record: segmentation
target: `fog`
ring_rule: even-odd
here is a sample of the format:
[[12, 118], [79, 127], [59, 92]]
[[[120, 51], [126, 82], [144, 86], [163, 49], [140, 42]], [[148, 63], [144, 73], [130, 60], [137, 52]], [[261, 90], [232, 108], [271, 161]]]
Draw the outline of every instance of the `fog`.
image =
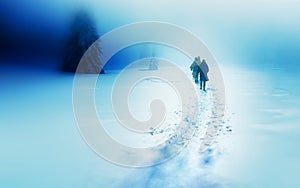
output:
[[[137, 1], [133, 0], [123, 1], [103, 1], [93, 0], [81, 1], [77, 0], [53, 1], [37, 1], [33, 0], [21, 1], [7, 1], [0, 1], [1, 11], [0, 15], [1, 35], [1, 57], [7, 59], [19, 57], [17, 62], [23, 64], [30, 64], [52, 68], [60, 64], [57, 60], [63, 50], [63, 44], [70, 31], [70, 23], [74, 15], [79, 9], [88, 11], [94, 19], [100, 36], [120, 26], [141, 21], [160, 21], [175, 24], [186, 29], [200, 38], [212, 52], [221, 64], [234, 64], [251, 66], [263, 63], [271, 62], [272, 66], [281, 66], [281, 62], [285, 61], [283, 69], [300, 68], [294, 64], [300, 60], [297, 50], [300, 46], [300, 38], [299, 34], [300, 24], [298, 10], [299, 2], [293, 0], [283, 1], [272, 1], [268, 0], [260, 1], [221, 1], [217, 0], [209, 1], [161, 1], [157, 0], [151, 1]], [[56, 59], [49, 64], [49, 59]]]
[[[185, 1], [173, 0], [112, 0], [108, 1], [100, 0], [0, 0], [0, 149], [0, 187], [146, 187], [299, 187], [298, 175], [300, 162], [299, 143], [299, 102], [300, 89], [299, 85], [300, 59], [300, 16], [299, 12], [300, 2], [296, 0], [209, 0], [189, 0]], [[139, 169], [125, 168], [108, 162], [94, 153], [81, 136], [77, 126], [72, 102], [74, 75], [56, 71], [61, 65], [66, 43], [71, 31], [71, 25], [75, 14], [81, 10], [86, 11], [93, 19], [100, 37], [116, 28], [136, 22], [153, 21], [168, 23], [181, 27], [195, 35], [205, 44], [216, 60], [223, 77], [226, 93], [226, 105], [225, 124], [212, 149], [207, 153], [198, 153], [199, 137], [180, 154], [162, 165]], [[110, 126], [115, 117], [111, 110], [111, 96], [110, 89], [114, 87], [114, 81], [124, 67], [136, 60], [146, 57], [160, 57], [179, 65], [191, 81], [192, 77], [189, 67], [191, 59], [177, 49], [162, 44], [142, 43], [124, 48], [112, 57], [105, 67], [106, 74], [100, 75], [97, 87], [95, 91], [97, 99], [95, 105]], [[140, 95], [132, 99], [134, 104], [143, 104], [150, 101], [139, 101], [155, 94], [170, 99], [164, 82], [149, 80], [137, 90]], [[213, 94], [215, 90], [209, 80], [207, 94], [197, 89], [201, 106], [212, 105], [210, 98], [218, 100]], [[109, 127], [122, 140], [130, 141], [119, 131], [117, 126]], [[146, 114], [150, 111], [142, 105], [135, 112]], [[206, 123], [199, 124], [199, 130], [205, 130]], [[125, 36], [120, 36], [111, 43], [116, 43]], [[90, 78], [96, 75], [82, 75], [83, 78]], [[210, 118], [199, 118], [202, 123]], [[198, 115], [206, 116], [204, 111]], [[146, 66], [138, 70], [145, 70]]]

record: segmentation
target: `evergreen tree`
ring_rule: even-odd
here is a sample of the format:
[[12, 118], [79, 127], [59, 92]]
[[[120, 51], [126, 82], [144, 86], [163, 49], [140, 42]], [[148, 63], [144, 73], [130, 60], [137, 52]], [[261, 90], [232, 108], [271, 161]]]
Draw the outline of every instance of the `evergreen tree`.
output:
[[[99, 37], [97, 30], [95, 26], [94, 22], [90, 16], [86, 11], [81, 10], [76, 13], [71, 25], [70, 29], [71, 33], [68, 38], [66, 43], [65, 52], [63, 55], [63, 60], [62, 71], [72, 72], [76, 72], [77, 67], [83, 55], [86, 51]], [[100, 73], [104, 73], [103, 68]]]

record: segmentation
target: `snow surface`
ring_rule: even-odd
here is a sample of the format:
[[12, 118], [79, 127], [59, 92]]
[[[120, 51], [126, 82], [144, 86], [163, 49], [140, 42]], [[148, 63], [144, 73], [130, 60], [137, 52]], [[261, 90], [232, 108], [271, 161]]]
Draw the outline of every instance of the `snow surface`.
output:
[[[200, 108], [199, 121], [196, 125], [196, 131], [188, 146], [177, 156], [160, 165], [139, 169], [125, 168], [110, 163], [102, 159], [92, 151], [84, 141], [80, 134], [75, 121], [72, 106], [72, 93], [73, 75], [12, 67], [1, 67], [0, 82], [1, 91], [0, 120], [0, 187], [7, 187], [262, 187], [272, 187], [299, 186], [298, 177], [300, 154], [297, 148], [300, 140], [298, 123], [299, 119], [299, 99], [300, 89], [294, 75], [285, 75], [284, 79], [275, 79], [284, 74], [279, 70], [262, 71], [246, 69], [239, 67], [221, 67], [225, 81], [227, 102], [223, 125], [216, 141], [204, 154], [198, 151], [206, 126], [211, 125], [207, 118], [212, 113], [213, 89], [209, 87], [207, 94], [198, 90]], [[105, 128], [110, 135], [121, 142], [138, 147], [147, 144], [151, 145], [166, 139], [173, 133], [180, 115], [177, 108], [180, 104], [169, 86], [162, 82], [154, 80], [147, 80], [139, 84], [133, 91], [130, 100], [139, 99], [141, 103], [130, 103], [130, 107], [137, 118], [143, 119], [148, 117], [148, 111], [144, 109], [149, 99], [157, 96], [157, 92], [150, 92], [149, 87], [159, 87], [165, 95], [159, 95], [168, 105], [167, 121], [171, 126], [164, 125], [147, 135], [141, 136], [126, 135], [128, 130], [114, 124], [109, 108], [109, 94], [100, 92], [101, 84], [108, 89], [112, 87], [111, 83], [119, 72], [108, 72], [98, 84], [97, 82], [96, 99], [96, 105], [99, 115], [104, 122]], [[147, 91], [140, 100], [140, 89]]]

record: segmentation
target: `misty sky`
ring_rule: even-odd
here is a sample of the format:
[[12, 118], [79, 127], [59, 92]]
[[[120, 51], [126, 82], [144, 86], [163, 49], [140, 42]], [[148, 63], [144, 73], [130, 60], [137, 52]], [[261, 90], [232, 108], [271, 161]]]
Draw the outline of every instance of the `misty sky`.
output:
[[66, 36], [72, 16], [79, 8], [88, 10], [94, 18], [100, 35], [101, 35], [117, 27], [134, 22], [145, 21], [160, 21], [175, 24], [188, 30], [197, 35], [208, 47], [216, 57], [219, 62], [224, 63], [235, 63], [249, 64], [255, 62], [273, 62], [278, 65], [280, 61], [285, 61], [292, 66], [300, 60], [300, 57], [297, 52], [300, 47], [300, 38], [299, 34], [300, 28], [300, 16], [298, 13], [298, 9], [300, 2], [293, 0], [283, 0], [273, 1], [269, 0], [257, 1], [246, 1], [228, 0], [224, 1], [216, 0], [211, 1], [195, 0], [186, 1], [172, 0], [158, 1], [160, 0], [146, 1], [128, 0], [124, 1], [118, 0], [107, 1], [97, 0], [58, 0], [46, 1], [28, 0], [24, 1], [10, 0], [12, 1], [5, 0], [0, 2], [1, 9], [0, 18], [2, 38], [9, 42], [3, 43], [1, 49], [7, 49], [10, 43], [26, 46], [20, 49], [28, 50], [27, 45], [34, 50], [43, 48], [51, 54], [57, 51], [62, 39]]

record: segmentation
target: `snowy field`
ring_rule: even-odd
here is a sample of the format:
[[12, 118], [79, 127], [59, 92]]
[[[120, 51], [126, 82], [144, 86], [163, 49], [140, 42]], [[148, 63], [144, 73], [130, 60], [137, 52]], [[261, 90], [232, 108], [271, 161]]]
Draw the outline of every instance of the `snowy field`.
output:
[[[0, 5], [0, 134], [0, 188], [60, 188], [153, 187], [242, 188], [299, 188], [300, 154], [299, 146], [300, 140], [300, 83], [300, 54], [300, 16], [299, 11], [300, 1], [292, 0], [263, 0], [259, 1], [219, 0], [212, 1], [200, 0], [173, 1], [169, 0], [131, 0], [117, 1], [85, 0], [17, 1], [1, 0]], [[89, 38], [95, 34], [102, 37], [101, 44], [106, 44], [108, 48], [100, 48], [107, 56], [106, 73], [98, 78], [94, 75], [80, 75], [83, 80], [96, 79], [93, 107], [106, 133], [120, 143], [139, 148], [151, 147], [163, 142], [167, 146], [188, 144], [179, 154], [159, 165], [143, 168], [128, 168], [114, 164], [100, 157], [85, 141], [81, 134], [74, 108], [74, 75], [60, 72], [50, 71], [61, 66], [62, 54], [68, 57], [67, 42], [68, 37], [72, 38], [72, 20], [76, 23], [85, 23], [76, 17], [77, 12], [85, 12], [92, 17], [92, 22], [87, 22], [92, 35], [80, 29], [80, 33]], [[137, 134], [120, 125], [112, 112], [111, 99], [116, 80], [120, 75], [123, 67], [136, 60], [145, 57], [161, 57], [180, 66], [187, 77], [188, 82], [193, 86], [197, 97], [197, 105], [183, 104], [180, 95], [191, 96], [190, 92], [176, 93], [171, 85], [165, 80], [150, 78], [137, 83], [127, 98], [121, 96], [120, 101], [128, 101], [128, 107], [134, 118], [144, 122], [151, 116], [149, 102], [157, 98], [164, 102], [166, 109], [163, 123], [144, 134]], [[191, 62], [191, 58], [199, 55], [212, 65], [209, 56], [218, 64], [224, 80], [226, 100], [225, 113], [215, 114], [216, 108], [222, 106], [222, 101], [214, 95], [218, 90], [212, 86], [212, 79], [208, 84], [207, 93], [202, 92], [192, 81], [191, 72], [188, 68]], [[181, 119], [186, 126], [194, 130], [193, 135], [185, 138], [180, 142], [166, 142], [176, 137], [175, 132], [182, 126]], [[147, 21], [164, 24], [163, 27], [136, 27], [130, 32], [118, 33], [117, 29], [128, 24], [132, 26]], [[202, 153], [198, 148], [206, 142], [208, 128], [216, 132], [208, 145], [209, 149]], [[196, 113], [196, 120], [191, 121], [182, 114], [181, 107], [188, 105], [191, 114]], [[174, 84], [182, 84], [181, 78], [169, 71], [173, 77], [169, 81]], [[131, 76], [148, 71], [141, 68], [126, 74]], [[166, 25], [179, 26], [177, 31], [167, 29]], [[117, 88], [126, 88], [126, 79], [121, 79], [122, 83]], [[203, 43], [204, 51], [198, 45], [192, 45], [199, 40]], [[76, 94], [84, 105], [87, 99]], [[116, 149], [106, 143], [106, 149]], [[190, 35], [180, 35], [181, 31], [185, 31]], [[161, 152], [152, 156], [166, 156]], [[90, 113], [86, 112], [87, 123]], [[222, 116], [222, 122], [217, 121]], [[146, 33], [149, 37], [143, 38]]]
[[[73, 112], [72, 99], [73, 75], [19, 67], [2, 66], [0, 70], [0, 111], [1, 115], [0, 122], [0, 187], [299, 187], [298, 176], [300, 160], [298, 148], [300, 140], [299, 115], [299, 99], [300, 89], [297, 82], [299, 76], [285, 74], [279, 69], [262, 70], [257, 67], [248, 68], [240, 67], [220, 67], [224, 79], [226, 91], [226, 108], [223, 125], [219, 132], [217, 139], [205, 153], [198, 152], [206, 127], [210, 125], [208, 117], [214, 100], [213, 91], [209, 84], [207, 93], [201, 92], [195, 84], [200, 106], [199, 121], [195, 126], [195, 133], [189, 144], [180, 154], [160, 165], [147, 168], [135, 169], [118, 166], [104, 160], [92, 151], [81, 136], [76, 123]], [[106, 130], [112, 137], [120, 142], [135, 147], [149, 146], [167, 139], [173, 133], [180, 118], [180, 101], [170, 86], [160, 80], [146, 80], [138, 84], [129, 97], [129, 106], [136, 119], [146, 119], [150, 116], [146, 106], [152, 98], [159, 98], [166, 102], [167, 111], [166, 118], [166, 123], [149, 134], [135, 136], [127, 130], [116, 124], [109, 104], [110, 94], [114, 80], [120, 72], [108, 70], [106, 74], [99, 78], [95, 91], [97, 112]], [[188, 69], [183, 69], [187, 75], [191, 74]]]

